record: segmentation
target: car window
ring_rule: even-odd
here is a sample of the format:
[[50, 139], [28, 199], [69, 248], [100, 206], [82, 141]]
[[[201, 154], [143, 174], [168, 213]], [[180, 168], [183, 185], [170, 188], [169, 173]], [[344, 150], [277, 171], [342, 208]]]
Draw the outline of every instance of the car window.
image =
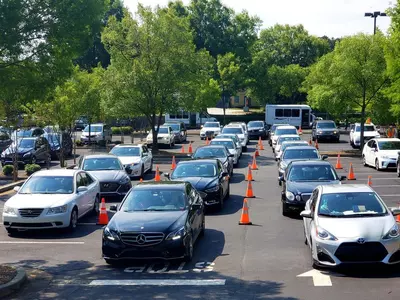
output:
[[111, 157], [99, 157], [97, 158], [88, 158], [84, 160], [83, 166], [83, 170], [88, 171], [98, 171], [105, 170], [103, 171], [110, 170], [122, 170], [122, 166], [120, 162], [117, 158]]
[[372, 148], [372, 145], [374, 141], [372, 140], [368, 142], [367, 145], [367, 146]]
[[115, 155], [118, 156], [122, 156], [126, 157], [133, 156], [133, 157], [140, 156], [140, 148], [135, 146], [136, 147], [130, 147], [125, 146], [121, 147], [114, 147], [110, 152]]
[[204, 125], [205, 128], [215, 128], [220, 127], [220, 123], [216, 122], [206, 122]]
[[380, 141], [378, 143], [380, 151], [381, 150], [400, 150], [400, 141]]
[[32, 176], [23, 186], [18, 193], [23, 194], [73, 194], [73, 176]]
[[196, 158], [223, 158], [227, 156], [227, 154], [224, 148], [217, 148], [209, 147], [205, 147], [203, 148], [198, 148], [195, 152], [193, 157]]
[[335, 123], [331, 122], [321, 122], [317, 123], [317, 128], [326, 129], [336, 129], [336, 127]]
[[376, 148], [376, 146], [377, 146], [375, 141], [372, 141], [371, 146], [372, 148]]
[[310, 208], [313, 213], [315, 212], [316, 204], [318, 199], [319, 193], [319, 189], [315, 189], [312, 194], [311, 199]]
[[236, 148], [233, 142], [231, 141], [223, 141], [216, 139], [215, 139], [211, 141], [210, 145], [223, 145], [227, 147], [229, 149], [234, 149]]
[[168, 134], [169, 132], [169, 127], [160, 127], [158, 133], [164, 134]]
[[178, 164], [171, 176], [172, 179], [176, 178], [191, 177], [214, 177], [217, 175], [217, 171], [215, 165], [211, 163], [204, 163], [198, 162], [200, 163], [192, 163]]
[[315, 149], [293, 149], [289, 148], [285, 150], [284, 154], [283, 159], [318, 159], [319, 157], [318, 151]]
[[77, 188], [81, 186], [86, 186], [87, 182], [86, 184], [86, 177], [85, 179], [82, 175], [82, 173], [78, 173], [80, 174], [77, 174], [76, 179], [76, 186]]
[[237, 135], [243, 134], [243, 128], [241, 127], [225, 127], [224, 129], [223, 127], [222, 133], [225, 134], [239, 134]]
[[291, 169], [288, 178], [289, 181], [303, 182], [304, 181], [332, 181], [339, 180], [338, 176], [334, 170], [331, 165], [325, 164], [327, 165], [294, 165]]
[[94, 181], [90, 175], [89, 174], [85, 174], [86, 178], [86, 182], [88, 186], [94, 182]]
[[289, 129], [290, 128], [286, 129], [282, 129], [278, 127], [275, 132], [276, 137], [277, 136], [282, 135], [297, 135], [297, 130], [295, 128]]

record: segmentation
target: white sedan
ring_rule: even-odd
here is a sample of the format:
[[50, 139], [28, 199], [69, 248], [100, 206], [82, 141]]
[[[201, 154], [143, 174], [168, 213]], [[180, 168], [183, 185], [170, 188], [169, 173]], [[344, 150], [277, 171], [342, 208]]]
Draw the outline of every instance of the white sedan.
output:
[[14, 233], [19, 230], [36, 229], [65, 228], [72, 230], [76, 229], [78, 219], [89, 213], [93, 213], [98, 214], [100, 200], [99, 196], [100, 192], [99, 182], [86, 172], [81, 170], [59, 169], [47, 170], [37, 172], [30, 176], [22, 186], [13, 188], [18, 193], [13, 196], [4, 204], [3, 211], [3, 224], [9, 234]]
[[126, 170], [131, 170], [127, 173], [131, 177], [139, 177], [143, 178], [143, 175], [147, 172], [151, 172], [153, 165], [153, 159], [151, 151], [146, 147], [148, 146], [140, 144], [136, 145], [127, 145], [121, 144], [115, 146], [109, 153], [113, 154], [118, 157], [121, 162]]
[[280, 151], [281, 146], [283, 142], [288, 141], [301, 141], [301, 139], [299, 135], [295, 134], [290, 134], [288, 135], [281, 135], [277, 140], [275, 147], [273, 147], [273, 152], [275, 153]]
[[393, 168], [393, 169], [397, 167], [397, 163], [398, 153], [400, 150], [400, 139], [394, 138], [376, 138], [367, 142], [364, 147], [362, 157], [364, 166], [368, 165], [373, 166], [378, 170]]
[[210, 135], [213, 136], [217, 136], [221, 131], [221, 126], [219, 122], [206, 122], [202, 127], [200, 131], [200, 139], [202, 140], [208, 138], [206, 137]]
[[[175, 140], [172, 128], [168, 126], [160, 126], [158, 131], [157, 138], [157, 143], [160, 144], [166, 145], [170, 148], [172, 148], [175, 144]], [[153, 143], [153, 136], [151, 131], [150, 131], [147, 136], [146, 141], [147, 145], [151, 146]]]
[[237, 166], [236, 165], [238, 164], [240, 155], [235, 144], [232, 139], [228, 138], [224, 139], [220, 138], [216, 139], [213, 139], [210, 143], [210, 145], [223, 145], [227, 147], [229, 151], [229, 153], [233, 155], [233, 165]]

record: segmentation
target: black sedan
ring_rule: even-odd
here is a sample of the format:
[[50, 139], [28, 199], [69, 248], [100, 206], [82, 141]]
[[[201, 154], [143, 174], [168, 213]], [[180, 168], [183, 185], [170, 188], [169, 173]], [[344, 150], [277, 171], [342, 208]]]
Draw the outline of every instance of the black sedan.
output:
[[205, 159], [203, 158], [217, 159], [221, 162], [224, 168], [228, 173], [230, 175], [234, 174], [233, 173], [233, 159], [234, 155], [230, 154], [229, 150], [226, 146], [222, 145], [210, 145], [206, 146], [198, 147], [192, 156], [192, 158], [197, 159]]
[[340, 184], [340, 181], [346, 179], [346, 176], [339, 177], [335, 170], [329, 162], [320, 160], [307, 160], [303, 161], [294, 161], [289, 164], [284, 175], [279, 179], [283, 182], [282, 197], [281, 196], [282, 204], [282, 213], [285, 217], [291, 212], [297, 211], [300, 212], [304, 209], [306, 203], [312, 195], [313, 191], [317, 186], [321, 185]]
[[204, 235], [205, 225], [204, 205], [200, 194], [187, 182], [163, 181], [159, 182], [141, 183], [133, 187], [123, 200], [118, 206], [111, 206], [111, 210], [117, 211], [103, 231], [102, 246], [102, 255], [107, 263], [112, 264], [125, 259], [183, 259], [189, 262], [193, 257], [194, 245], [198, 237]]
[[204, 201], [206, 206], [217, 206], [221, 210], [223, 209], [224, 199], [228, 199], [230, 192], [230, 186], [228, 172], [224, 171], [222, 164], [219, 160], [213, 159], [203, 159], [199, 160], [185, 161], [179, 162], [172, 174], [165, 174], [169, 179], [176, 181], [183, 181], [190, 182], [200, 194]]
[[263, 121], [249, 121], [247, 125], [248, 129], [249, 139], [258, 139], [261, 137], [264, 141], [268, 136], [267, 124]]

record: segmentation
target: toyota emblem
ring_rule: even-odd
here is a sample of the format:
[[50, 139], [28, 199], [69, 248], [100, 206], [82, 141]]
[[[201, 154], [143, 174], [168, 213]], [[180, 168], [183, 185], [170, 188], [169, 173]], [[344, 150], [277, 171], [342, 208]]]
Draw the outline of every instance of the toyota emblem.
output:
[[365, 239], [363, 238], [359, 238], [357, 241], [357, 243], [362, 244], [366, 243], [365, 242]]
[[137, 236], [136, 240], [138, 244], [142, 245], [146, 242], [146, 238], [145, 235], [141, 234]]

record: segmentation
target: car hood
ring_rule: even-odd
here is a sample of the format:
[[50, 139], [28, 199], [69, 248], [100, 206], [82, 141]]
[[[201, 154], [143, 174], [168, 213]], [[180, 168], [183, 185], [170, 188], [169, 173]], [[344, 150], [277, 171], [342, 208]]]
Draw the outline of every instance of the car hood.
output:
[[123, 165], [133, 164], [140, 163], [141, 159], [139, 156], [118, 156], [119, 159]]
[[385, 156], [387, 156], [391, 158], [396, 159], [398, 158], [398, 154], [400, 150], [400, 149], [398, 150], [379, 150], [377, 153], [380, 157]]
[[248, 131], [263, 130], [265, 130], [264, 127], [248, 127]]
[[[364, 137], [376, 137], [381, 135], [376, 131], [364, 131]], [[359, 136], [362, 134], [359, 132], [355, 132], [356, 137], [357, 136]]]
[[187, 211], [178, 211], [156, 212], [155, 211], [147, 212], [140, 211], [134, 212], [128, 212], [118, 211], [113, 217], [110, 221], [108, 227], [122, 232], [129, 231], [156, 232], [164, 232], [172, 226], [183, 217], [184, 219], [187, 214]]
[[318, 217], [318, 225], [333, 235], [337, 238], [355, 238], [353, 239], [363, 238], [367, 240], [380, 240], [391, 228], [395, 223], [394, 219], [392, 215], [380, 217], [367, 217], [345, 218], [340, 218]]
[[[19, 154], [23, 154], [33, 151], [33, 148], [21, 148], [19, 146], [16, 152]], [[9, 155], [15, 153], [15, 147], [13, 146], [14, 147], [10, 147], [5, 150], [4, 149], [4, 154], [7, 155]]]
[[9, 199], [5, 204], [6, 205], [16, 209], [25, 208], [45, 208], [63, 205], [67, 203], [73, 196], [73, 194], [22, 194], [18, 193]]
[[293, 193], [312, 193], [312, 192], [317, 186], [321, 185], [325, 185], [340, 184], [339, 180], [335, 181], [309, 181], [305, 182], [295, 181], [287, 181], [286, 186], [287, 190]]
[[177, 181], [181, 181], [190, 182], [196, 190], [202, 191], [208, 188], [216, 185], [218, 180], [217, 179], [216, 177], [210, 177], [212, 178], [204, 177], [184, 177], [180, 178], [171, 178], [172, 180]]
[[[158, 133], [157, 137], [167, 137], [170, 135], [167, 133]], [[147, 137], [148, 138], [152, 138], [153, 134], [152, 136], [152, 133], [149, 133]]]
[[327, 132], [331, 132], [338, 131], [338, 129], [336, 128], [317, 128], [317, 131]]
[[125, 170], [106, 170], [102, 171], [86, 171], [91, 175], [92, 175], [97, 178], [100, 182], [111, 182], [118, 181], [127, 176]]

